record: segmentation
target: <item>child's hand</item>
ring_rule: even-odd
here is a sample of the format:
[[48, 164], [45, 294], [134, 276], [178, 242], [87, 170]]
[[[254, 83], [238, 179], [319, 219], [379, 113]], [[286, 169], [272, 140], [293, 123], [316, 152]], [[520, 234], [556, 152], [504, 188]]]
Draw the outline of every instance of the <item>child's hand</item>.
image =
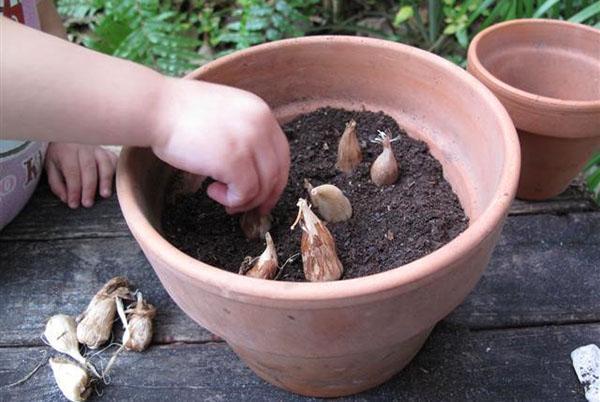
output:
[[290, 161], [288, 142], [267, 104], [260, 98], [248, 92], [233, 88], [204, 82], [184, 80], [169, 80], [159, 105], [153, 149], [157, 156], [176, 167], [199, 175], [212, 177], [216, 181], [208, 187], [207, 192], [210, 197], [225, 206], [228, 213], [236, 213], [258, 207], [262, 213], [267, 213], [274, 207], [287, 183]]
[[94, 203], [97, 187], [102, 197], [109, 197], [112, 192], [112, 182], [116, 168], [117, 156], [112, 152], [101, 147], [69, 143], [51, 143], [48, 147], [45, 163], [49, 184], [53, 193], [72, 208], [77, 208], [80, 204], [86, 207], [91, 207]]

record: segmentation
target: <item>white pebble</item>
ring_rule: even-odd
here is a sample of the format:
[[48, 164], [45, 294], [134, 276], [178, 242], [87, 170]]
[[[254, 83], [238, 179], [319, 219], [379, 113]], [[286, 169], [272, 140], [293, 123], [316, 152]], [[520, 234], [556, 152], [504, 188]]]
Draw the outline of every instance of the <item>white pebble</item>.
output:
[[574, 350], [571, 354], [573, 365], [580, 382], [584, 385], [586, 399], [590, 402], [600, 402], [600, 348], [594, 344], [580, 347]]

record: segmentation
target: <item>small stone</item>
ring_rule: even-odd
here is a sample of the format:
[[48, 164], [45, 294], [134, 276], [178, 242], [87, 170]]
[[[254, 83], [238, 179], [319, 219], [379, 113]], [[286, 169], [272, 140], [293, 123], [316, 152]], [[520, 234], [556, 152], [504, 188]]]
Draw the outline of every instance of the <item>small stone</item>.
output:
[[580, 347], [576, 349], [571, 353], [571, 357], [575, 371], [579, 380], [582, 384], [584, 386], [586, 399], [590, 402], [600, 402], [600, 348], [594, 344], [588, 344], [590, 345]]

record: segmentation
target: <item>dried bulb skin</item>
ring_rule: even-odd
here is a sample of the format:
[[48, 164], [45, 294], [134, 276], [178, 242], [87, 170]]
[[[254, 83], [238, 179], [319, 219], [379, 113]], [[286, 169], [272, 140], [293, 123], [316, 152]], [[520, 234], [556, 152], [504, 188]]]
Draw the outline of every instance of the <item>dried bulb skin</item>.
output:
[[186, 194], [193, 193], [197, 192], [201, 187], [203, 183], [206, 179], [206, 176], [202, 176], [194, 174], [187, 172], [182, 172], [181, 186], [180, 190], [182, 194]]
[[118, 297], [127, 299], [131, 298], [127, 279], [123, 277], [115, 277], [106, 283], [98, 293], [93, 297], [85, 311], [78, 317], [77, 334], [78, 341], [92, 349], [96, 349], [103, 344], [110, 338], [112, 326], [115, 316], [116, 308], [114, 299]]
[[338, 150], [337, 161], [335, 167], [339, 170], [347, 174], [351, 173], [362, 160], [362, 153], [356, 132], [356, 122], [352, 120], [346, 124], [346, 127], [340, 139], [338, 146]]
[[127, 311], [128, 315], [128, 320], [127, 329], [124, 333], [123, 338], [123, 344], [126, 349], [141, 352], [147, 348], [152, 340], [153, 332], [153, 323], [152, 321], [156, 314], [156, 308], [152, 305], [143, 300], [141, 293], [138, 293], [138, 301], [132, 309]]
[[244, 234], [247, 239], [252, 240], [261, 238], [265, 238], [265, 234], [269, 231], [271, 227], [272, 219], [270, 215], [260, 215], [257, 208], [243, 213], [240, 220], [240, 225]]
[[278, 262], [276, 249], [270, 233], [267, 232], [265, 236], [267, 245], [264, 251], [253, 266], [248, 270], [241, 269], [240, 274], [256, 278], [265, 279], [272, 279], [278, 271]]
[[390, 185], [396, 182], [399, 174], [398, 169], [398, 165], [391, 147], [391, 139], [387, 136], [382, 136], [383, 152], [376, 158], [371, 167], [370, 173], [372, 181], [378, 186]]
[[171, 192], [168, 196], [169, 197], [168, 201], [172, 203], [176, 202], [179, 196], [190, 194], [197, 192], [201, 187], [203, 183], [206, 179], [206, 176], [202, 176], [194, 174], [184, 171], [178, 171], [174, 176]]
[[70, 316], [62, 314], [58, 314], [51, 317], [48, 321], [45, 328], [44, 335], [51, 347], [60, 352], [68, 355], [83, 365], [86, 365], [86, 361], [79, 351], [79, 345], [76, 334], [76, 322], [74, 318]]
[[49, 363], [54, 375], [55, 380], [59, 388], [65, 397], [70, 401], [76, 402], [85, 401], [89, 396], [91, 392], [90, 379], [85, 369], [73, 362], [65, 358], [57, 357], [53, 357], [49, 359]]
[[352, 215], [352, 207], [348, 199], [338, 187], [330, 184], [326, 184], [310, 189], [310, 197], [312, 204], [318, 208], [320, 216], [327, 222], [341, 222], [350, 219]]
[[299, 212], [297, 219], [292, 228], [299, 223], [303, 232], [301, 242], [301, 252], [305, 277], [308, 281], [315, 282], [336, 280], [340, 279], [343, 273], [343, 267], [337, 255], [336, 251], [335, 242], [330, 232], [319, 219], [311, 210], [306, 200], [301, 198], [298, 202]]

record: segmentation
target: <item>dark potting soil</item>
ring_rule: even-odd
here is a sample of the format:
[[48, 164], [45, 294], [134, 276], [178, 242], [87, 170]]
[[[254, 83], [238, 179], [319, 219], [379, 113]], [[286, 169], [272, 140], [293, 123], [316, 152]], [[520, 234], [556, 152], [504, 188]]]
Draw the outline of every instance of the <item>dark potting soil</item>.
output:
[[[329, 108], [322, 108], [314, 112], [300, 116], [282, 127], [290, 142], [292, 161], [288, 185], [278, 204], [272, 212], [273, 222], [271, 233], [277, 248], [280, 265], [300, 251], [301, 228], [290, 231], [290, 227], [297, 215], [297, 201], [299, 197], [309, 198], [302, 181], [307, 177], [313, 186], [329, 183], [340, 187], [353, 206], [353, 216], [348, 221], [327, 225], [336, 242], [338, 255], [344, 267], [343, 279], [355, 278], [392, 269], [417, 259], [441, 247], [467, 228], [468, 220], [456, 196], [443, 176], [441, 164], [429, 153], [426, 143], [408, 137], [393, 119], [382, 112], [352, 111]], [[228, 216], [222, 207], [207, 197], [203, 188], [194, 194], [170, 197], [162, 218], [163, 233], [171, 243], [184, 252], [211, 265], [237, 272], [245, 256], [259, 256], [265, 248], [264, 241], [250, 241], [245, 238], [239, 226], [239, 216]], [[368, 141], [376, 137], [378, 129], [400, 139], [391, 143], [400, 168], [399, 180], [393, 185], [381, 188], [370, 182], [370, 166], [381, 151], [381, 145]], [[358, 137], [363, 149], [363, 161], [350, 176], [335, 170], [338, 142], [347, 122], [352, 119], [356, 120]], [[301, 257], [286, 265], [278, 280], [304, 281]]]

